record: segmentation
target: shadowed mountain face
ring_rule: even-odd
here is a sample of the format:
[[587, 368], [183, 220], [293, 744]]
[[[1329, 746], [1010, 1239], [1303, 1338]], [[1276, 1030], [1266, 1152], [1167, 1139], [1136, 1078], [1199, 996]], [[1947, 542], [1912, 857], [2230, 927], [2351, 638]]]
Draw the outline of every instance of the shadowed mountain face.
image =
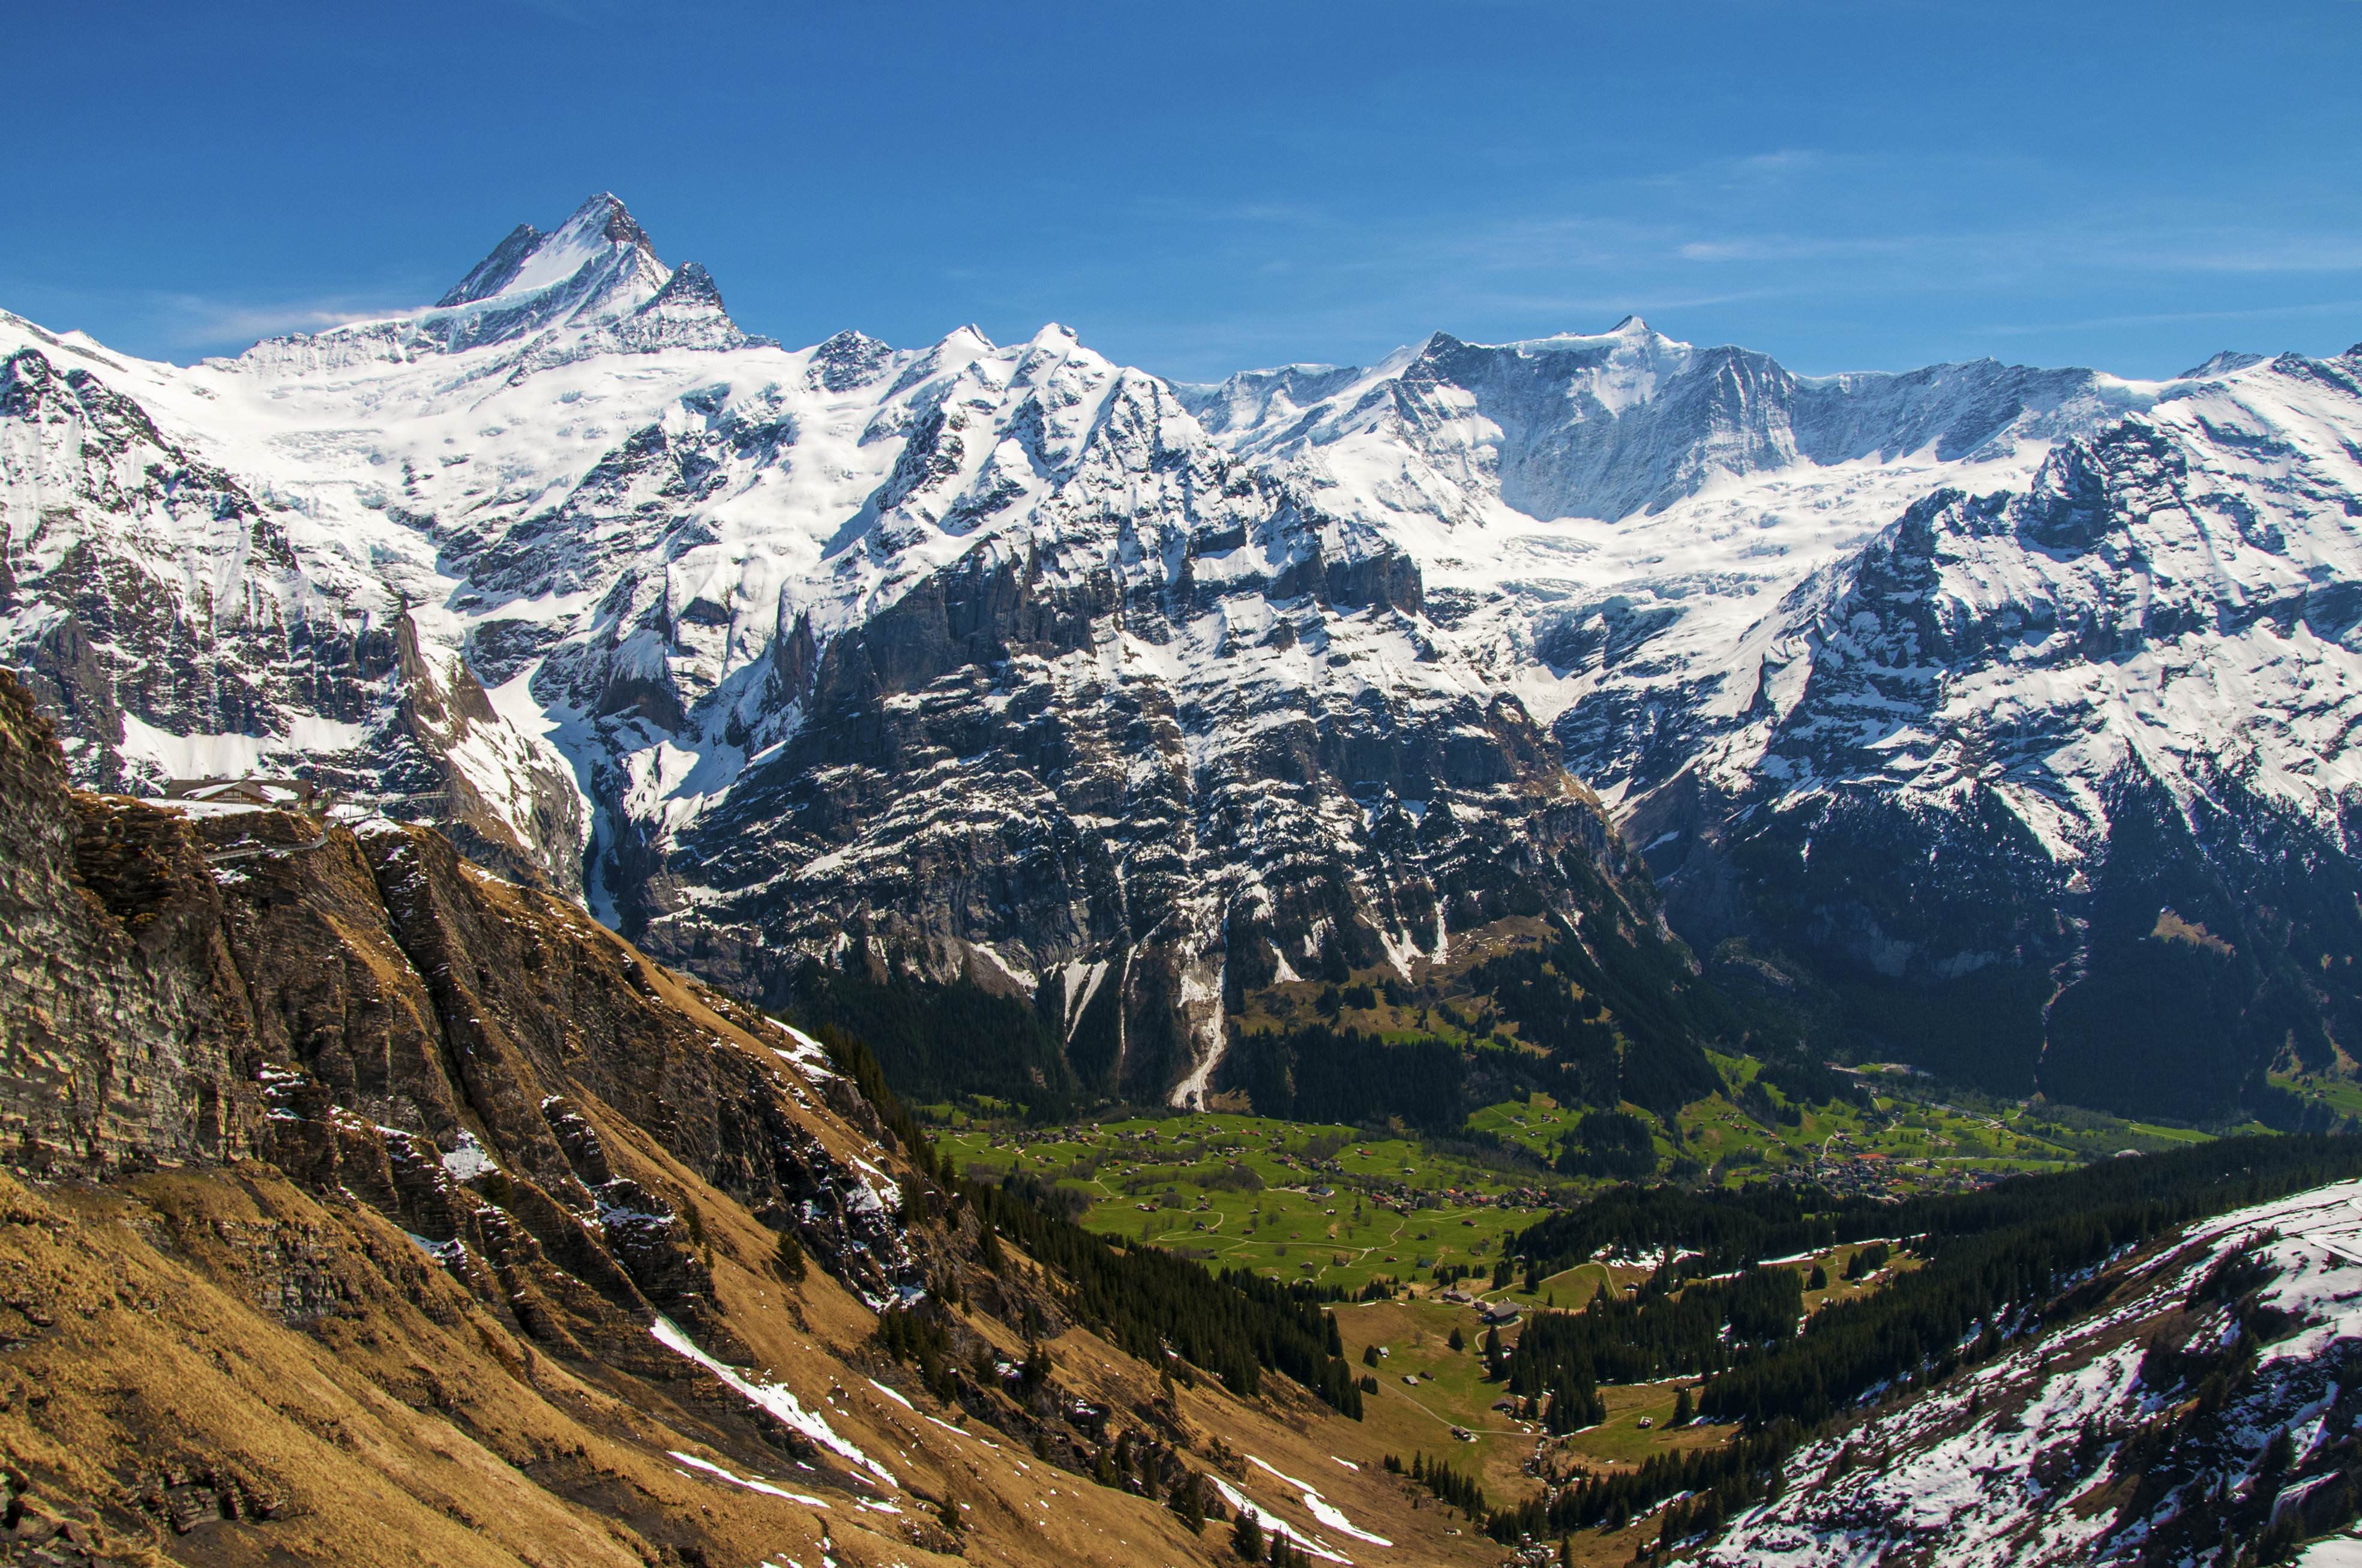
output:
[[[1440, 335], [1374, 368], [1292, 367], [1188, 388], [1107, 363], [1056, 326], [1005, 348], [967, 328], [916, 351], [848, 333], [796, 351], [744, 334], [702, 268], [668, 266], [613, 197], [599, 196], [549, 233], [521, 226], [434, 306], [181, 370], [0, 317], [0, 642], [63, 728], [77, 778], [107, 787], [293, 767], [443, 828], [471, 855], [583, 900], [601, 921], [750, 999], [807, 994], [807, 964], [971, 983], [1032, 1007], [1054, 1056], [1111, 983], [1076, 1080], [1139, 1099], [1203, 1093], [1251, 993], [1316, 972], [1431, 967], [1517, 918], [1657, 940], [1658, 907], [1725, 977], [1783, 976], [1765, 1005], [1805, 1050], [1902, 1056], [1990, 1085], [2192, 1117], [2263, 1102], [2272, 1056], [2334, 1061], [2351, 1003], [2346, 841], [2362, 417], [2356, 360], [2224, 356], [2172, 382], [1992, 364], [1807, 379], [1744, 349], [1693, 348], [1629, 320], [1607, 334], [1480, 347]], [[2151, 1018], [2122, 997], [2203, 998]]]
[[[1492, 679], [1517, 691], [1655, 869], [1670, 920], [1723, 977], [1828, 1049], [1901, 1057], [1995, 1088], [2201, 1120], [2241, 1102], [2279, 1116], [2268, 1066], [2334, 1067], [2355, 1032], [2356, 871], [2351, 854], [2362, 570], [2351, 531], [2362, 502], [2362, 358], [2223, 356], [2169, 383], [1975, 364], [1894, 375], [1797, 378], [1738, 349], [1693, 350], [1629, 322], [1607, 335], [1480, 348], [1440, 337], [1374, 370], [1259, 372], [1185, 394], [1222, 444], [1335, 513], [1385, 532], [1421, 568], [1429, 602]], [[1764, 991], [1760, 957], [1785, 977]]]

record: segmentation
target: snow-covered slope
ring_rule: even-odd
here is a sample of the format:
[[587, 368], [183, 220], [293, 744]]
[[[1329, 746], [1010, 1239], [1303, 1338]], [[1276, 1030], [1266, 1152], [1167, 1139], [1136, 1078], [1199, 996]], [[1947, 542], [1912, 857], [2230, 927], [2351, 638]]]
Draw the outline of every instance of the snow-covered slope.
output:
[[2357, 944], [2348, 835], [2362, 483], [2362, 359], [2226, 355], [2165, 383], [1974, 363], [1904, 374], [1796, 378], [1758, 354], [1676, 344], [1630, 319], [1606, 335], [1478, 348], [1440, 336], [1368, 371], [1306, 366], [1185, 391], [1216, 437], [1323, 510], [1381, 531], [1418, 566], [1457, 646], [1551, 727], [1570, 767], [1607, 799], [1662, 878], [1673, 922], [1702, 949], [1734, 937], [1787, 963], [1787, 1004], [1835, 1046], [1842, 1035], [1992, 1085], [2192, 1116], [2261, 1095], [2259, 1070], [2283, 1049], [2324, 1066], [2356, 1022], [2345, 966]]
[[2051, 1332], [2031, 1331], [2020, 1347], [1792, 1455], [1783, 1495], [1738, 1518], [1701, 1560], [1716, 1565], [1820, 1565], [1937, 1562], [2034, 1568], [2053, 1564], [2231, 1562], [2224, 1542], [2251, 1549], [2276, 1521], [2295, 1540], [2351, 1516], [2343, 1499], [2362, 1400], [2362, 1183], [2345, 1182], [2206, 1221], [2164, 1245], [2116, 1284], [2103, 1310]]
[[1078, 994], [1111, 974], [1126, 1007], [1114, 1077], [1134, 1094], [1201, 1089], [1220, 1047], [1224, 997], [1337, 951], [1357, 966], [1441, 949], [1453, 931], [1547, 908], [1648, 926], [1591, 867], [1609, 834], [1520, 705], [1435, 633], [1416, 572], [1375, 529], [1316, 514], [1211, 443], [1166, 383], [1098, 358], [1056, 326], [1006, 348], [966, 327], [918, 352], [847, 333], [795, 352], [740, 333], [701, 269], [668, 270], [618, 202], [598, 196], [549, 236], [521, 226], [431, 309], [259, 346], [191, 369], [139, 362], [0, 317], [0, 502], [9, 536], [0, 639], [64, 721], [86, 779], [152, 787], [175, 775], [303, 764], [506, 848], [648, 944], [756, 995], [777, 996], [807, 954], [842, 950], [848, 930], [939, 975]]
[[1183, 392], [1212, 434], [1238, 451], [1288, 467], [1331, 509], [1371, 519], [1422, 517], [1434, 525], [1657, 514], [1717, 484], [1806, 466], [1822, 468], [1922, 454], [1940, 463], [1994, 458], [2149, 400], [2155, 390], [2087, 371], [2031, 370], [1982, 361], [1907, 373], [1798, 378], [1764, 355], [1735, 348], [1696, 348], [1628, 317], [1610, 331], [1484, 347], [1440, 334], [1366, 371], [1317, 366], [1253, 372]]
[[[2362, 362], [2224, 356], [2171, 382], [1973, 363], [1900, 374], [1798, 378], [1758, 353], [1683, 345], [1630, 320], [1608, 333], [1484, 348], [1439, 336], [1374, 368], [1295, 367], [1188, 388], [1109, 363], [1054, 326], [1009, 347], [966, 327], [921, 350], [847, 334], [794, 351], [740, 331], [702, 268], [668, 268], [619, 202], [596, 196], [551, 233], [520, 226], [433, 306], [174, 368], [0, 315], [0, 646], [61, 717], [86, 782], [150, 788], [173, 776], [299, 766], [454, 827], [475, 853], [538, 874], [672, 958], [775, 999], [807, 954], [860, 944], [1038, 995], [1068, 1021], [1110, 973], [1124, 1001], [1122, 1088], [1202, 1087], [1227, 1005], [1336, 951], [1353, 966], [1406, 965], [1504, 915], [1551, 910], [1650, 928], [1652, 895], [1627, 882], [1600, 801], [1650, 853], [1675, 922], [1701, 950], [1750, 944], [1735, 975], [1822, 1055], [1849, 1035], [1988, 1082], [2193, 1114], [2247, 1095], [2277, 1051], [2326, 1061], [2361, 1004], [2346, 961], [2362, 944], [2345, 834]], [[2125, 1078], [2136, 1044], [2163, 1069]]]

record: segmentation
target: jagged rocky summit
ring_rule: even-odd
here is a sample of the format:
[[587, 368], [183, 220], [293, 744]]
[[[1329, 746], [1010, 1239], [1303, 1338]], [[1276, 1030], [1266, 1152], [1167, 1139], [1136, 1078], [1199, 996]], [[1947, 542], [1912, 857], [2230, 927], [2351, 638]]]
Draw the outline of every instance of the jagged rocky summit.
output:
[[1440, 335], [1374, 368], [1295, 367], [1186, 387], [1107, 363], [1056, 326], [1006, 348], [966, 327], [920, 351], [847, 333], [797, 351], [742, 333], [701, 268], [669, 269], [613, 197], [597, 196], [550, 235], [522, 226], [434, 306], [176, 369], [0, 317], [0, 641], [61, 722], [79, 779], [108, 788], [291, 766], [445, 828], [470, 854], [584, 900], [602, 921], [748, 998], [782, 999], [807, 962], [911, 968], [1030, 999], [1095, 1088], [1183, 1098], [1215, 1085], [1228, 1020], [1258, 988], [1316, 973], [1444, 964], [1520, 919], [1655, 937], [1661, 908], [1716, 982], [1802, 1050], [1898, 1055], [1996, 1088], [2196, 1117], [2265, 1100], [2268, 1066], [2331, 1063], [2353, 1033], [2358, 886], [2347, 849], [2362, 359], [2224, 356], [2166, 382], [1975, 362], [1895, 375], [1797, 377], [1760, 354], [1679, 344], [1630, 319], [1606, 334], [1482, 347]]

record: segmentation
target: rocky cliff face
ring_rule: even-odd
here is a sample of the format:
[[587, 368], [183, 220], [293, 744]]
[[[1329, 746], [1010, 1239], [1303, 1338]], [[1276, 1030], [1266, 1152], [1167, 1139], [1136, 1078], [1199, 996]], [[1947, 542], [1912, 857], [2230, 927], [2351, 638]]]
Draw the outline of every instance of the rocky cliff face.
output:
[[425, 643], [401, 596], [367, 576], [323, 568], [292, 542], [286, 510], [160, 432], [138, 403], [103, 379], [106, 357], [42, 335], [0, 361], [0, 491], [7, 494], [8, 559], [0, 571], [0, 618], [9, 626], [13, 662], [63, 727], [79, 780], [96, 788], [155, 790], [164, 779], [298, 768], [320, 780], [422, 806], [470, 849], [521, 874], [579, 886], [580, 809], [559, 761], [502, 722], [466, 664]]
[[[1368, 1443], [1281, 1376], [1245, 1402], [1178, 1366], [1187, 1389], [1076, 1325], [1068, 1284], [987, 1233], [966, 1198], [939, 1185], [818, 1043], [651, 961], [565, 901], [490, 877], [429, 830], [377, 820], [352, 831], [276, 811], [164, 808], [69, 790], [64, 762], [22, 685], [0, 676], [0, 1095], [9, 1168], [0, 1182], [0, 1552], [25, 1562], [286, 1561], [693, 1564], [789, 1558], [852, 1563], [1207, 1561], [1209, 1547], [1165, 1502], [1246, 1436], [1296, 1470]], [[1355, 1509], [1432, 1534], [1392, 1489], [1373, 1484]], [[1038, 1341], [1056, 1361], [1021, 1370]]]
[[14, 1160], [106, 1173], [143, 1163], [220, 1157], [256, 1136], [260, 1109], [250, 1086], [255, 1066], [232, 959], [221, 932], [222, 906], [201, 854], [184, 833], [158, 830], [157, 814], [133, 806], [120, 812], [71, 792], [48, 725], [29, 709], [22, 688], [0, 676], [0, 832], [9, 849], [0, 867], [1, 1016], [6, 1018], [7, 1061], [0, 1077], [0, 1135]]
[[592, 1279], [626, 1315], [660, 1307], [694, 1323], [706, 1312], [698, 1261], [679, 1245], [678, 1183], [631, 1152], [652, 1139], [662, 1158], [809, 1245], [864, 1301], [883, 1308], [924, 1282], [901, 1215], [847, 1151], [890, 1136], [811, 1044], [745, 1008], [665, 974], [571, 907], [496, 881], [461, 860], [440, 835], [377, 820], [349, 833], [271, 811], [216, 808], [203, 815], [70, 791], [45, 725], [12, 680], [0, 687], [0, 758], [12, 783], [8, 970], [13, 983], [5, 1072], [13, 1164], [42, 1176], [106, 1176], [195, 1161], [264, 1158], [315, 1189], [356, 1196], [411, 1233], [502, 1275], [501, 1310], [524, 1310], [552, 1255]]
[[[2271, 1065], [2328, 1068], [2355, 1031], [2351, 704], [2356, 668], [2349, 515], [2361, 478], [2350, 437], [2362, 427], [2361, 362], [2284, 360], [2179, 391], [2155, 409], [2062, 445], [2024, 485], [1979, 496], [1937, 490], [1863, 546], [1793, 590], [1755, 628], [1726, 672], [1750, 695], [1697, 715], [1684, 775], [1629, 774], [1630, 829], [1654, 842], [1675, 918], [1702, 941], [1787, 928], [1797, 949], [1930, 1065], [2003, 1088], [2196, 1119], [2236, 1101], [2269, 1106], [2261, 1074]], [[1940, 1013], [1970, 1007], [1982, 1018], [1974, 1033], [1943, 1028]]]

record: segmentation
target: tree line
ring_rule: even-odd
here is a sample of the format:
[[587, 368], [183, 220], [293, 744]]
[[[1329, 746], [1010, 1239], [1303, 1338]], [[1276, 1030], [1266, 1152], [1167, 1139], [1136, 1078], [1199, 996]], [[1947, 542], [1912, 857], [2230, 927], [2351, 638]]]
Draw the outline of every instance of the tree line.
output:
[[1213, 1375], [1236, 1394], [1253, 1396], [1266, 1369], [1293, 1377], [1345, 1416], [1361, 1419], [1363, 1391], [1345, 1360], [1334, 1320], [1319, 1303], [1336, 1293], [1281, 1283], [1238, 1270], [1214, 1275], [1191, 1260], [1138, 1242], [1119, 1248], [1039, 1200], [1039, 1187], [962, 1180], [951, 1175], [922, 1131], [886, 1085], [884, 1072], [863, 1041], [833, 1024], [821, 1023], [813, 1031], [838, 1066], [871, 1102], [920, 1172], [974, 1206], [984, 1230], [987, 1262], [997, 1259], [1003, 1236], [1067, 1283], [1066, 1303], [1076, 1318], [1137, 1357], [1160, 1366], [1170, 1353]]
[[1509, 1391], [1517, 1396], [1541, 1395], [1567, 1383], [1582, 1386], [1648, 1382], [1682, 1373], [1705, 1374], [1724, 1371], [1757, 1349], [1793, 1339], [1803, 1314], [1803, 1280], [1796, 1268], [1752, 1268], [1730, 1279], [1704, 1281], [1675, 1290], [1676, 1271], [1662, 1267], [1633, 1296], [1617, 1299], [1603, 1287], [1582, 1310], [1535, 1312], [1507, 1360]]
[[[1651, 1454], [1637, 1470], [1592, 1474], [1551, 1496], [1491, 1512], [1485, 1522], [1487, 1534], [1497, 1542], [1513, 1543], [1522, 1536], [1541, 1537], [1593, 1528], [1619, 1530], [1667, 1497], [1685, 1493], [1699, 1500], [1711, 1499], [1719, 1518], [1761, 1496], [1776, 1485], [1779, 1465], [1795, 1439], [1791, 1430], [1747, 1435], [1723, 1446]], [[1703, 1508], [1680, 1516], [1685, 1532]]]
[[1466, 1120], [1468, 1062], [1460, 1048], [1436, 1038], [1390, 1044], [1358, 1030], [1319, 1024], [1287, 1032], [1258, 1031], [1239, 1037], [1220, 1068], [1217, 1088], [1245, 1090], [1259, 1115], [1306, 1121], [1359, 1124], [1384, 1123], [1391, 1117], [1427, 1132], [1455, 1132]]
[[1840, 1241], [1840, 1225], [1892, 1213], [1891, 1206], [1843, 1202], [1815, 1187], [1774, 1187], [1764, 1184], [1693, 1191], [1669, 1186], [1647, 1187], [1628, 1184], [1613, 1188], [1575, 1208], [1551, 1214], [1518, 1234], [1514, 1248], [1526, 1261], [1528, 1289], [1535, 1288], [1542, 1278], [1607, 1251], [1639, 1258], [1686, 1247], [1701, 1253], [1699, 1273], [1727, 1272], [1768, 1256], [1790, 1255]]
[[2039, 1312], [2081, 1272], [2101, 1264], [2120, 1248], [2147, 1242], [2193, 1220], [2362, 1173], [2362, 1139], [2297, 1137], [2234, 1139], [2137, 1159], [2118, 1159], [2057, 1175], [2016, 1177], [1981, 1192], [1918, 1198], [1883, 1210], [1884, 1222], [1911, 1236], [1925, 1263], [1875, 1292], [1829, 1305], [1812, 1318], [1802, 1334], [1737, 1363], [1707, 1384], [1699, 1403], [1705, 1415], [1761, 1426], [1780, 1419], [1816, 1423], [1885, 1384], [1931, 1372], [1941, 1375], [1981, 1336], [1998, 1337], [2004, 1314]]
[[1691, 974], [1683, 955], [1651, 931], [1606, 922], [1587, 925], [1581, 934], [1560, 924], [1546, 947], [1506, 953], [1470, 970], [1471, 982], [1492, 994], [1501, 1013], [1516, 1021], [1520, 1037], [1545, 1049], [1584, 1080], [1584, 1102], [1610, 1108], [1627, 1099], [1669, 1119], [1687, 1103], [1717, 1093], [1725, 1087], [1700, 1043], [1706, 1039], [1738, 1040], [1746, 1032], [1743, 1021], [1714, 988]]
[[1360, 1419], [1363, 1396], [1343, 1356], [1332, 1318], [1312, 1298], [1275, 1281], [1233, 1270], [1216, 1275], [1191, 1260], [1138, 1242], [1121, 1248], [995, 1184], [964, 1182], [961, 1188], [995, 1235], [1005, 1237], [1068, 1283], [1067, 1304], [1076, 1316], [1136, 1357], [1160, 1364], [1168, 1351], [1213, 1375], [1236, 1394], [1253, 1397], [1266, 1368], [1292, 1376], [1346, 1416]]
[[900, 974], [881, 982], [855, 970], [833, 968], [813, 960], [800, 966], [791, 989], [795, 1017], [818, 1038], [825, 1028], [862, 1043], [901, 1092], [922, 1104], [980, 1095], [1022, 1104], [1031, 1121], [1063, 1121], [1073, 1113], [1081, 1088], [1058, 1039], [1029, 1002], [988, 991], [964, 977], [946, 986]]

